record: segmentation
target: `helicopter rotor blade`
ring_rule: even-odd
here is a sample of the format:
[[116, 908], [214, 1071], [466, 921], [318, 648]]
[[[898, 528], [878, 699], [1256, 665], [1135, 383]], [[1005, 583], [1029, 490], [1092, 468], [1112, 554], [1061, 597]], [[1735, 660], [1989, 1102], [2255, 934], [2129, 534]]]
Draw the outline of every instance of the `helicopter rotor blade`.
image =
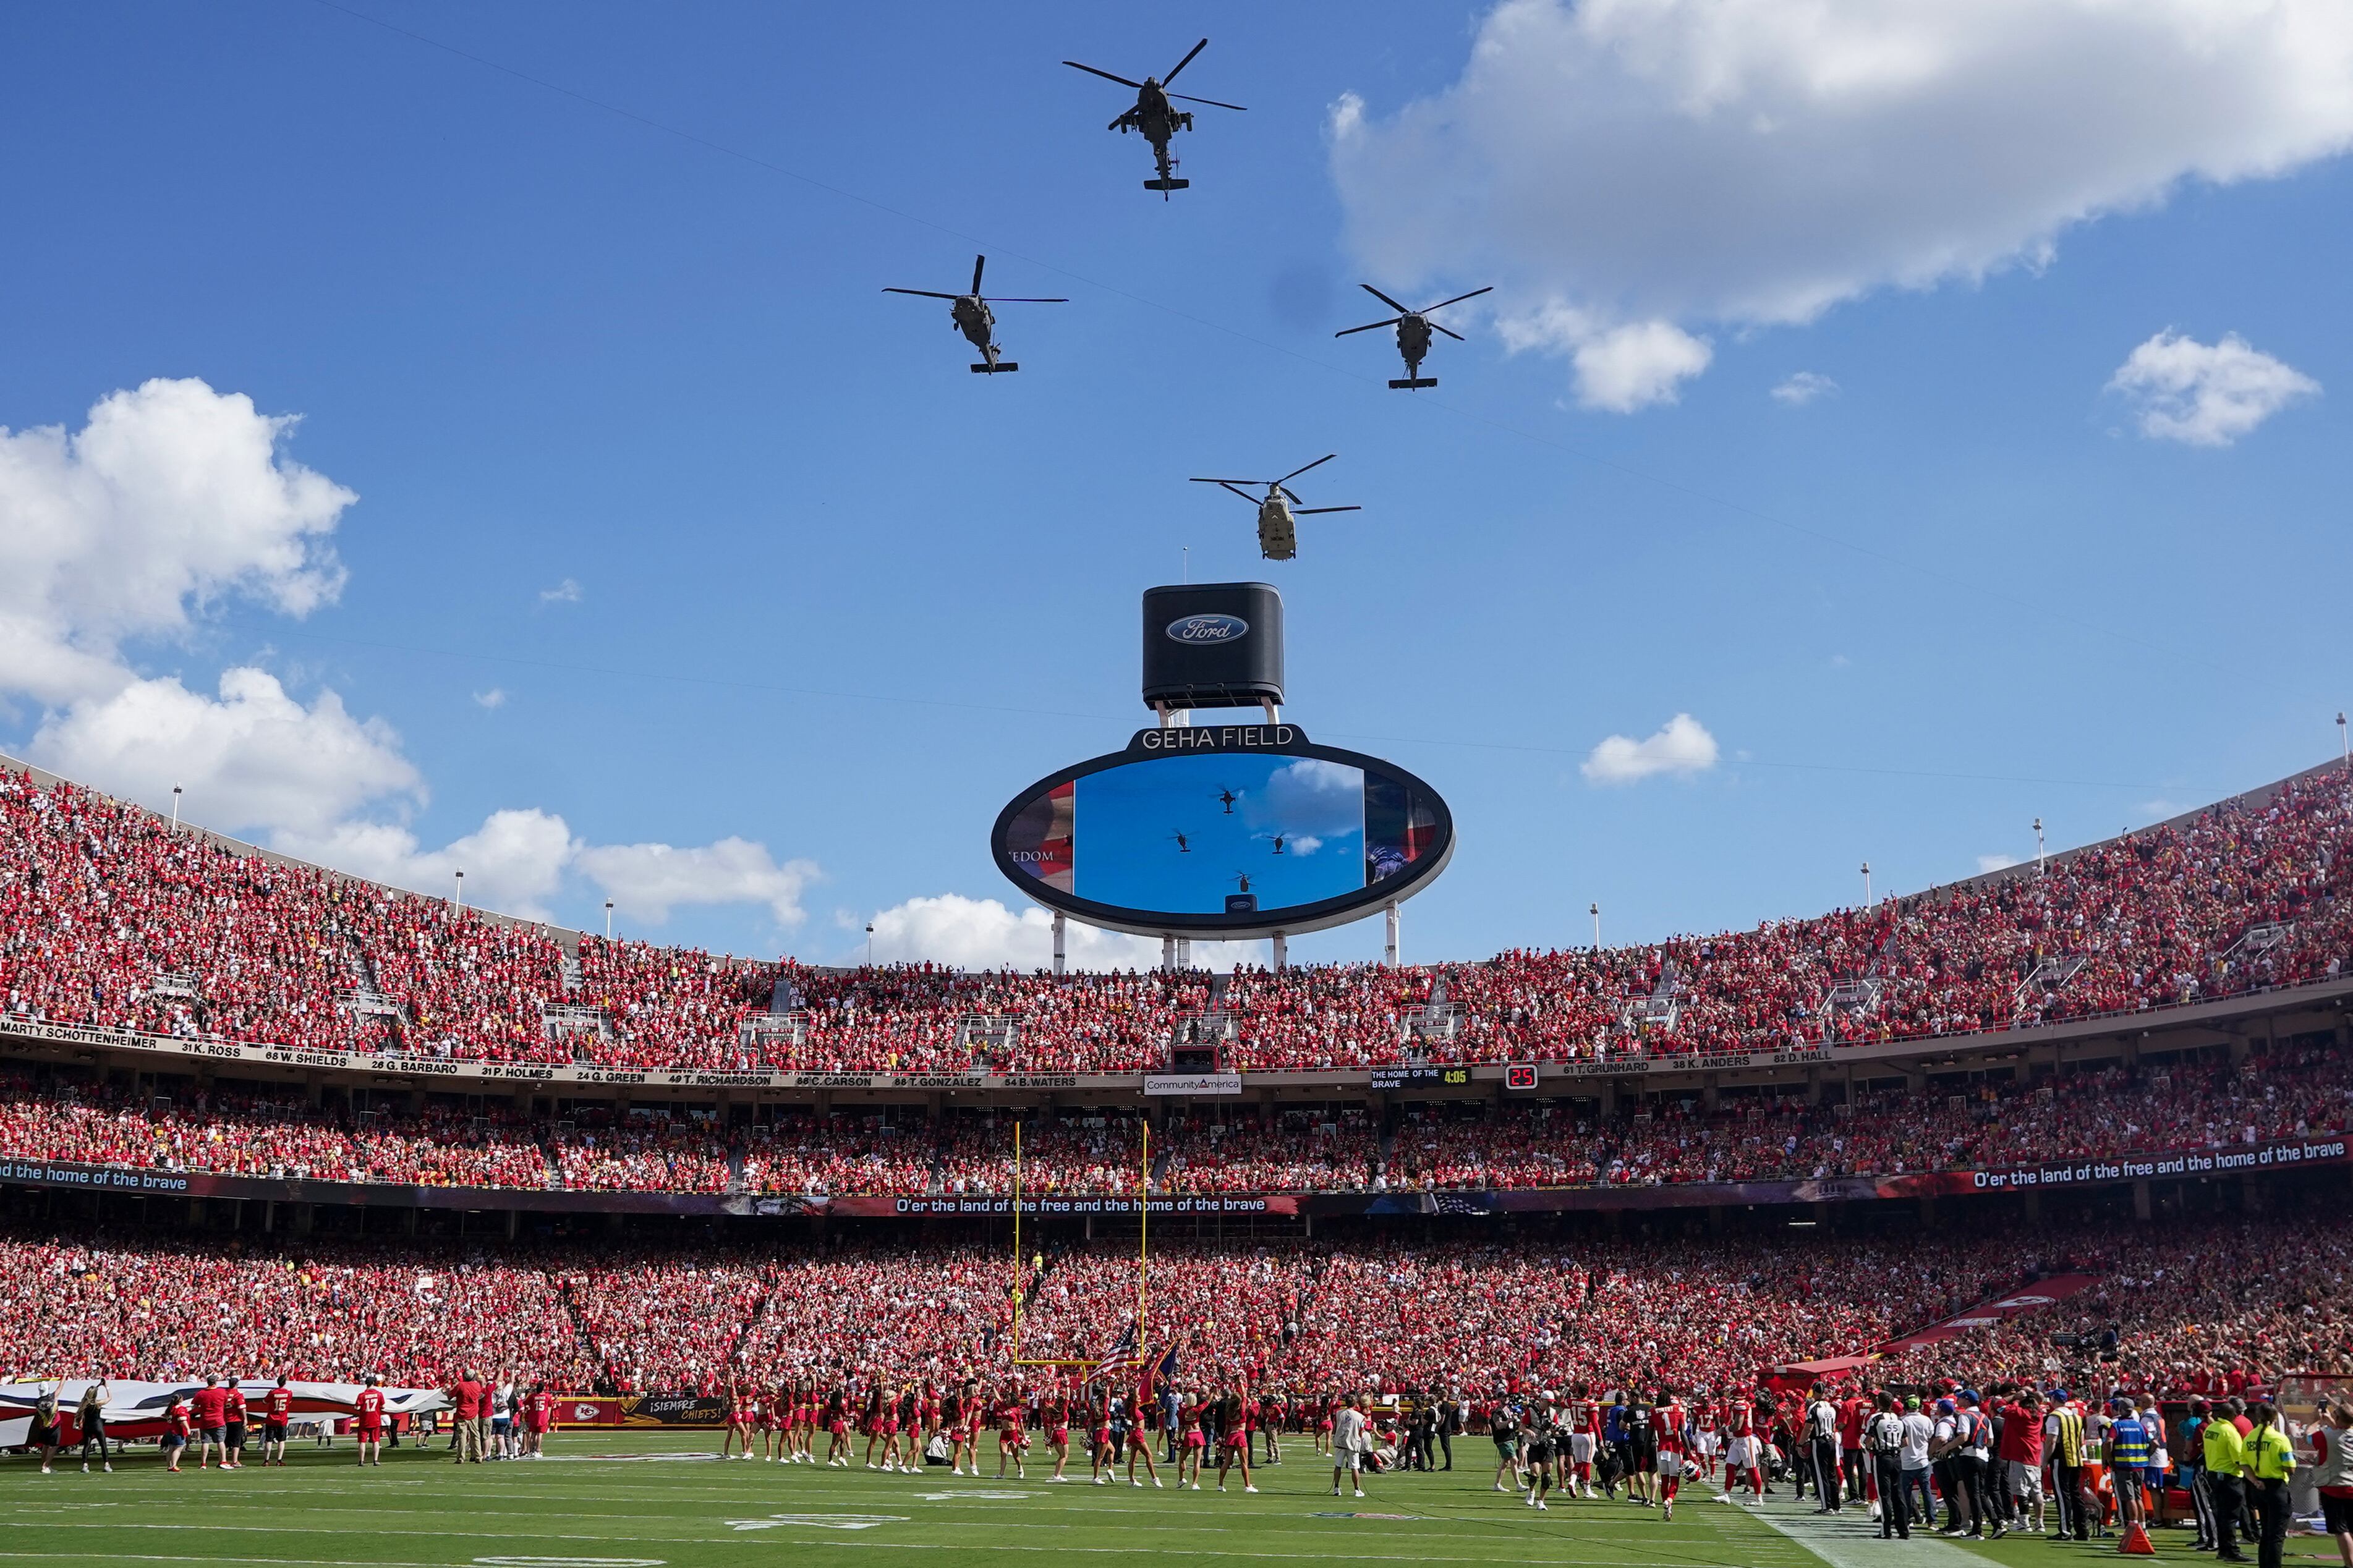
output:
[[1246, 106], [1242, 106], [1180, 94], [1172, 94], [1167, 95], [1173, 99], [1215, 107], [1219, 107], [1239, 111], [1247, 111]]
[[1209, 40], [1205, 37], [1161, 80], [1164, 88], [1197, 57], [1207, 46]]
[[1065, 65], [1113, 81], [1128, 87], [1141, 90], [1143, 84], [1102, 69], [1075, 61], [1064, 60]]
[[1335, 337], [1348, 335], [1356, 332], [1394, 326], [1404, 318], [1400, 317], [1377, 321], [1361, 326], [1344, 330], [1335, 333]]
[[985, 255], [976, 255], [976, 263], [969, 292], [976, 297], [979, 296], [982, 283], [982, 278], [986, 258]]
[[1195, 479], [1190, 482], [1203, 482], [1216, 484], [1254, 506], [1261, 504], [1261, 499], [1240, 488], [1239, 482], [1216, 479]]
[[984, 297], [984, 302], [993, 303], [1003, 302], [1071, 302], [1067, 298]]
[[1310, 509], [1295, 509], [1294, 515], [1301, 516], [1358, 510], [1363, 510], [1362, 506], [1349, 505]]
[[941, 292], [891, 287], [885, 287], [881, 291], [907, 295], [955, 300], [967, 297]]
[[1283, 476], [1274, 483], [1282, 484], [1337, 457], [1335, 451]]
[[1437, 322], [1430, 321], [1427, 323], [1434, 330], [1460, 342], [1468, 342], [1462, 335], [1451, 330]]
[[1396, 310], [1402, 316], [1415, 313], [1410, 310], [1369, 284], [1359, 284], [1361, 288]]
[[1225, 485], [1237, 485], [1263, 484], [1269, 482], [1253, 479], [1240, 479], [1200, 477], [1192, 479], [1189, 482], [1200, 482]]
[[1439, 309], [1493, 291], [1493, 286], [1489, 286], [1453, 298], [1427, 308], [1419, 313], [1426, 315]]

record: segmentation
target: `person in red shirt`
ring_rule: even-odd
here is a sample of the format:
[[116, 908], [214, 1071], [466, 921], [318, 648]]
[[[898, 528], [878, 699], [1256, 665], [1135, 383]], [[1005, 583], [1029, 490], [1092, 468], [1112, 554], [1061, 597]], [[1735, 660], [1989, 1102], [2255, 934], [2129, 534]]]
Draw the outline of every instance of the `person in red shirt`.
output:
[[455, 1463], [484, 1462], [486, 1420], [489, 1392], [471, 1369], [466, 1369], [449, 1393], [455, 1408]]
[[1250, 1472], [1250, 1433], [1259, 1416], [1256, 1403], [1230, 1391], [1218, 1403], [1221, 1436], [1218, 1490], [1224, 1492], [1229, 1468], [1239, 1464], [1245, 1493], [1256, 1493], [1259, 1489], [1251, 1483]]
[[543, 1458], [544, 1437], [551, 1428], [555, 1403], [554, 1394], [543, 1382], [534, 1388], [528, 1400], [526, 1409], [526, 1457], [536, 1459]]
[[227, 1418], [227, 1397], [217, 1376], [207, 1374], [203, 1389], [196, 1390], [190, 1400], [197, 1436], [200, 1471], [207, 1468], [213, 1450], [218, 1447], [225, 1469], [228, 1459], [226, 1427]]
[[1026, 1434], [1026, 1405], [1017, 1383], [997, 1403], [997, 1411], [1000, 1460], [997, 1479], [1003, 1479], [1008, 1456], [1013, 1466], [1015, 1479], [1022, 1479], [1024, 1459], [1028, 1440]]
[[1070, 1416], [1069, 1401], [1066, 1392], [1059, 1391], [1048, 1398], [1041, 1408], [1041, 1418], [1054, 1459], [1054, 1469], [1048, 1479], [1050, 1482], [1065, 1483], [1070, 1479], [1065, 1472], [1070, 1451], [1069, 1428]]
[[193, 1426], [193, 1415], [185, 1399], [174, 1396], [166, 1412], [164, 1429], [161, 1441], [161, 1449], [167, 1459], [167, 1470], [173, 1473], [180, 1472], [180, 1460], [189, 1442]]
[[242, 1452], [246, 1442], [248, 1405], [240, 1385], [233, 1381], [225, 1386], [225, 1454], [223, 1468], [243, 1469]]
[[1671, 1521], [1681, 1479], [1689, 1468], [1688, 1416], [1674, 1396], [1662, 1391], [1653, 1405], [1652, 1426], [1656, 1448], [1662, 1521]]
[[286, 1377], [280, 1375], [272, 1388], [265, 1394], [263, 1404], [264, 1426], [264, 1467], [283, 1467], [283, 1457], [290, 1415], [291, 1396]]
[[385, 1419], [386, 1401], [376, 1376], [372, 1373], [355, 1401], [356, 1420], [355, 1428], [360, 1465], [380, 1465]]

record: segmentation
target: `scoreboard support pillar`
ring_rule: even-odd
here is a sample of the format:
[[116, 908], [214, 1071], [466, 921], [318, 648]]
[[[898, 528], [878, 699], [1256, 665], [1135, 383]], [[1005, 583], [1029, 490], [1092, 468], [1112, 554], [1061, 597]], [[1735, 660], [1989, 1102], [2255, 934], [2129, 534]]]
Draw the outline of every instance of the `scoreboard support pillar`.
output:
[[1278, 973], [1284, 972], [1287, 967], [1287, 934], [1280, 930], [1271, 934], [1271, 969]]
[[1399, 963], [1399, 941], [1400, 911], [1398, 903], [1393, 900], [1385, 905], [1386, 937], [1384, 963], [1386, 967], [1396, 969]]
[[1163, 939], [1161, 967], [1164, 973], [1173, 973], [1176, 967], [1176, 938], [1172, 934], [1164, 934]]
[[1057, 977], [1066, 973], [1066, 916], [1058, 910], [1052, 917], [1052, 972]]

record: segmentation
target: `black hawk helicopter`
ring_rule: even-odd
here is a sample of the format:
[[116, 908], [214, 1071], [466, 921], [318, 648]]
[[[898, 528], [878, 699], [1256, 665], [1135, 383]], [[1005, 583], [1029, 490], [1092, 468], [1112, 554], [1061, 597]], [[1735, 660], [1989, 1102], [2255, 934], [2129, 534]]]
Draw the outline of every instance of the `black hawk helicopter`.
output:
[[[1259, 507], [1259, 540], [1264, 558], [1271, 560], [1293, 560], [1296, 555], [1295, 517], [1363, 510], [1356, 505], [1308, 508], [1295, 506], [1300, 498], [1285, 488], [1289, 480], [1335, 458], [1337, 453], [1326, 455], [1273, 481], [1195, 478], [1191, 482], [1215, 483]], [[1268, 487], [1264, 498], [1252, 495], [1240, 486], [1263, 484]]]
[[976, 256], [970, 291], [964, 295], [887, 287], [882, 291], [952, 300], [952, 322], [983, 356], [983, 362], [969, 367], [976, 374], [1017, 372], [1018, 363], [999, 359], [1000, 348], [993, 340], [995, 319], [988, 306], [996, 302], [1070, 302], [1060, 298], [983, 297], [980, 291], [986, 256]]
[[1398, 316], [1336, 332], [1335, 337], [1388, 326], [1395, 326], [1398, 346], [1409, 372], [1406, 378], [1388, 380], [1390, 389], [1417, 389], [1438, 385], [1436, 377], [1421, 378], [1419, 369], [1431, 344], [1433, 330], [1464, 342], [1461, 335], [1428, 319], [1436, 310], [1492, 291], [1492, 285], [1418, 310], [1409, 310], [1367, 283], [1359, 286], [1399, 312]]
[[1177, 162], [1168, 153], [1168, 143], [1176, 131], [1192, 129], [1193, 114], [1172, 110], [1171, 100], [1246, 111], [1243, 106], [1167, 92], [1166, 87], [1208, 44], [1206, 37], [1163, 79], [1147, 78], [1141, 83], [1077, 61], [1064, 60], [1063, 64], [1137, 89], [1137, 102], [1106, 127], [1124, 133], [1132, 130], [1141, 132], [1153, 147], [1157, 177], [1145, 182], [1145, 188], [1161, 192], [1166, 201], [1170, 191], [1189, 187], [1189, 181], [1174, 176]]

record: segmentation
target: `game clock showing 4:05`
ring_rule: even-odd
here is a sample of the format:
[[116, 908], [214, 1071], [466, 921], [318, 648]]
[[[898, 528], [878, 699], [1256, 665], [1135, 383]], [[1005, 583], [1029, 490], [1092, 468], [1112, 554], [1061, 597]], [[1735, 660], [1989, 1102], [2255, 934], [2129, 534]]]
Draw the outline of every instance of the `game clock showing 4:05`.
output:
[[1430, 1086], [1468, 1086], [1472, 1080], [1471, 1069], [1465, 1067], [1376, 1067], [1371, 1072], [1370, 1088], [1376, 1091]]

